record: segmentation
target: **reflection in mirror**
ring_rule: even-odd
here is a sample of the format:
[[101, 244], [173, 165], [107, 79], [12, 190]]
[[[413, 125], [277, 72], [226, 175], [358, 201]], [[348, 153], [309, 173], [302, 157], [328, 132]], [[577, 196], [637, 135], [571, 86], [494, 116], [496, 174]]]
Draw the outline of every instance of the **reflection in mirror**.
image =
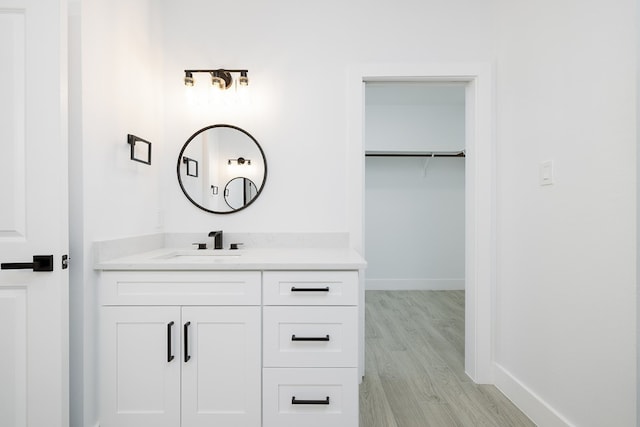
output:
[[198, 177], [198, 162], [185, 156], [183, 156], [183, 162], [186, 166], [186, 175], [189, 176], [194, 177]]
[[257, 188], [254, 182], [247, 178], [243, 177], [236, 177], [228, 182], [225, 189], [225, 195], [224, 193], [225, 200], [228, 206], [235, 210], [242, 208], [253, 200], [257, 194]]
[[[230, 213], [243, 209], [249, 205], [260, 195], [265, 183], [267, 168], [265, 156], [258, 142], [247, 132], [235, 126], [221, 124], [203, 128], [190, 137], [184, 145], [179, 155], [177, 170], [179, 184], [185, 195], [193, 204], [206, 211], [214, 213]], [[188, 164], [197, 161], [199, 172], [195, 177], [192, 170], [187, 171]]]

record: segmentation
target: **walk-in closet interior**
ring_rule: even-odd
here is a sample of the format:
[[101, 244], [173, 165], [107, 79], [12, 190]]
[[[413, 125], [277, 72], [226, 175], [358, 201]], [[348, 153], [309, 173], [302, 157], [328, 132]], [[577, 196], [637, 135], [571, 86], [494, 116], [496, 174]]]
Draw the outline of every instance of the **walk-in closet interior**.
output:
[[368, 82], [366, 86], [365, 131], [366, 164], [365, 173], [365, 251], [368, 262], [366, 290], [463, 290], [465, 265], [465, 89], [464, 83], [400, 82]]

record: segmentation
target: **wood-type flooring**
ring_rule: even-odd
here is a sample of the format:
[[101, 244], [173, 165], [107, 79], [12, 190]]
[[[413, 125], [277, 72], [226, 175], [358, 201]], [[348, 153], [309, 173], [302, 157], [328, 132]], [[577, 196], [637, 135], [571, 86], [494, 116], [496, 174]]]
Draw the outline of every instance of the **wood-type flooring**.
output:
[[503, 427], [527, 427], [535, 425], [494, 386], [474, 384], [464, 372], [464, 291], [366, 291], [365, 353], [366, 363], [365, 376], [360, 388], [360, 427], [473, 427], [480, 426]]

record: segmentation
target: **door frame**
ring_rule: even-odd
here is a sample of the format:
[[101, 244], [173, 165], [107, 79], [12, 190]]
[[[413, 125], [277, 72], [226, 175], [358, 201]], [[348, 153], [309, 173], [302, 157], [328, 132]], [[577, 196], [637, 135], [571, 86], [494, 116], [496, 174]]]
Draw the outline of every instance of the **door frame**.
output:
[[[496, 194], [494, 123], [494, 86], [492, 66], [488, 63], [435, 63], [431, 64], [363, 64], [351, 67], [348, 72], [347, 95], [348, 138], [347, 149], [347, 166], [348, 215], [351, 246], [364, 256], [364, 227], [365, 143], [364, 138], [365, 82], [462, 82], [466, 85], [465, 106], [466, 111], [465, 132], [466, 165], [465, 171], [465, 372], [475, 383], [493, 384], [493, 342], [495, 319], [493, 314], [496, 270], [496, 222], [495, 218]], [[364, 345], [360, 346], [360, 366], [364, 366]], [[364, 302], [364, 282], [361, 278], [362, 297]], [[360, 323], [364, 325], [364, 315], [362, 310]], [[361, 330], [361, 345], [364, 340]]]

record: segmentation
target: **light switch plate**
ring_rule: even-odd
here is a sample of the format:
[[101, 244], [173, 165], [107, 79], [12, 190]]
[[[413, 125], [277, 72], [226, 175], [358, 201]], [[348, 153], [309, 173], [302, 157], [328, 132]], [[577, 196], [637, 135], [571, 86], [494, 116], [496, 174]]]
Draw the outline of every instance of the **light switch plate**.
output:
[[542, 186], [550, 185], [554, 184], [553, 173], [553, 160], [546, 160], [548, 161], [541, 162], [539, 166], [539, 184]]

